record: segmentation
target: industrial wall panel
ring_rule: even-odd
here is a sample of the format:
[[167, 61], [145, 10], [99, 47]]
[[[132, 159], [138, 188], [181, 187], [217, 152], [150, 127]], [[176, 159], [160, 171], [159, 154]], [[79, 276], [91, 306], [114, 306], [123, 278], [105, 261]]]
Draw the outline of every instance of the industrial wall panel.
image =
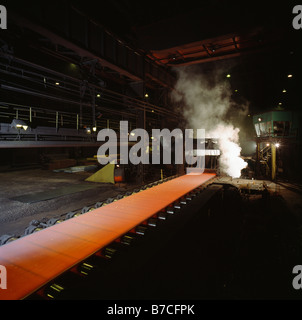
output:
[[63, 35], [66, 37], [70, 36], [69, 35], [69, 10], [66, 5], [66, 3], [62, 2], [58, 5], [58, 3], [48, 2], [42, 1], [40, 2], [41, 8], [41, 10], [42, 14], [36, 16], [40, 19], [41, 23], [50, 27], [51, 29], [59, 34]]
[[104, 54], [105, 58], [112, 62], [114, 61], [115, 52], [114, 51], [114, 39], [107, 33], [105, 33], [104, 38]]
[[87, 18], [78, 12], [74, 10], [70, 10], [70, 28], [71, 38], [85, 47], [89, 46], [88, 45], [87, 36], [88, 32], [88, 22]]
[[97, 25], [92, 22], [90, 22], [89, 25], [89, 38], [88, 45], [90, 50], [95, 53], [101, 56], [104, 56], [104, 31], [101, 27]]
[[131, 72], [135, 74], [137, 74], [136, 56], [133, 52], [129, 50], [128, 53], [128, 67], [130, 71]]
[[118, 65], [124, 68], [127, 68], [127, 53], [128, 49], [123, 45], [119, 43], [117, 43], [117, 48], [116, 46], [117, 54], [117, 61]]
[[139, 55], [137, 55], [137, 74], [140, 78], [144, 78], [144, 60], [143, 56]]

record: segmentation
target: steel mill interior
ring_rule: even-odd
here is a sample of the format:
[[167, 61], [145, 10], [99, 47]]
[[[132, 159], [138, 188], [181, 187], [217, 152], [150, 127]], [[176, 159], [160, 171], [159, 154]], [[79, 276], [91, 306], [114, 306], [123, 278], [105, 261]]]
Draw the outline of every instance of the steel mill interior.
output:
[[302, 259], [302, 114], [301, 110], [302, 56], [302, 5], [286, 1], [169, 1], [108, 0], [32, 1], [0, 0], [0, 300], [182, 300], [301, 299]]

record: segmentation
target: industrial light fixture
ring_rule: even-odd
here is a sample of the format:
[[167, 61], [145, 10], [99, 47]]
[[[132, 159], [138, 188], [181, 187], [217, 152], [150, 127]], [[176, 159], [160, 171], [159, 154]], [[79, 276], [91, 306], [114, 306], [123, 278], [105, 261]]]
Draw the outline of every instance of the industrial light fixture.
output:
[[13, 119], [12, 124], [11, 122], [11, 127], [19, 130], [22, 129], [24, 129], [26, 131], [28, 129], [28, 125], [23, 121], [18, 119]]
[[62, 293], [65, 289], [64, 288], [61, 284], [53, 282], [51, 282], [37, 291], [37, 294], [45, 299], [49, 300], [58, 299]]
[[135, 228], [135, 233], [142, 236], [146, 234], [145, 233], [149, 230], [148, 229], [146, 226], [140, 225]]
[[227, 74], [226, 77], [229, 78], [232, 76], [229, 74]]
[[266, 146], [270, 146], [270, 143], [266, 143]]
[[288, 91], [285, 89], [284, 88], [282, 92], [285, 93]]
[[145, 95], [145, 98], [148, 98], [149, 96], [147, 92]]
[[282, 104], [280, 101], [279, 103], [280, 107]]
[[286, 77], [291, 78], [294, 76], [292, 74], [287, 74], [289, 75]]
[[279, 145], [281, 144], [277, 143], [275, 144], [276, 148], [279, 148], [281, 146]]
[[97, 94], [97, 98], [100, 98], [101, 96], [101, 94]]
[[95, 126], [91, 129], [95, 132], [97, 131], [97, 127]]
[[262, 120], [262, 118], [259, 117], [258, 120], [260, 123]]
[[84, 276], [88, 276], [88, 275], [94, 268], [95, 267], [91, 264], [86, 262], [84, 262], [80, 264], [76, 267], [76, 271], [74, 268], [73, 272], [74, 270], [75, 272], [80, 274]]
[[58, 86], [61, 84], [58, 82], [56, 82], [55, 85]]
[[89, 134], [91, 134], [91, 130], [88, 126], [86, 129], [86, 133]]
[[211, 45], [208, 47], [209, 51], [210, 49], [212, 53], [213, 51], [213, 53], [218, 49], [221, 47], [218, 45]]

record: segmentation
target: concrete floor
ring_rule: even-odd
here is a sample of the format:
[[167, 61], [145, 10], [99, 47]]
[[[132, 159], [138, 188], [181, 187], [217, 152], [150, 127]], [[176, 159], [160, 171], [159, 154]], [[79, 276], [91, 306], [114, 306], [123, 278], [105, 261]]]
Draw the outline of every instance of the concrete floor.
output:
[[296, 184], [288, 182], [278, 181], [280, 182], [276, 183], [270, 182], [268, 185], [268, 190], [277, 194], [280, 194], [286, 203], [286, 204], [291, 212], [297, 217], [301, 225], [302, 223], [302, 185], [300, 184]]
[[274, 182], [267, 180], [259, 180], [237, 179], [233, 179], [229, 177], [221, 177], [215, 181], [218, 183], [224, 183], [233, 185], [239, 188], [250, 188], [251, 192], [256, 191], [260, 191], [264, 190], [264, 185], [271, 194], [280, 195], [285, 202], [288, 208], [297, 218], [302, 225], [302, 184], [294, 183], [289, 182], [280, 180], [281, 181]]
[[[23, 235], [25, 229], [33, 219], [38, 220], [45, 218], [47, 219], [60, 216], [72, 211], [80, 209], [85, 206], [92, 205], [99, 201], [105, 200], [110, 197], [114, 197], [120, 193], [127, 191], [127, 187], [133, 190], [134, 186], [129, 186], [119, 187], [119, 185], [86, 182], [85, 179], [92, 173], [84, 172], [70, 173], [54, 172], [47, 170], [37, 169], [29, 170], [0, 173], [0, 236], [6, 234]], [[24, 203], [10, 199], [13, 197], [69, 186], [72, 184], [83, 185], [91, 184], [96, 186], [96, 188], [63, 196], [48, 200], [32, 203]]]
[[[137, 186], [129, 185], [120, 186], [110, 184], [85, 182], [85, 180], [91, 173], [85, 172], [67, 173], [38, 169], [0, 173], [0, 236], [6, 234], [13, 234], [19, 236], [23, 235], [25, 229], [33, 219], [40, 220], [44, 218], [48, 219], [66, 214], [71, 211], [78, 210], [84, 207], [106, 199], [135, 188]], [[281, 182], [275, 183], [270, 181], [238, 179], [232, 179], [229, 177], [221, 177], [215, 182], [232, 184], [237, 187], [244, 187], [248, 184], [252, 190], [259, 190], [263, 189], [263, 183], [266, 184], [270, 193], [277, 193], [282, 197], [291, 211], [298, 219], [302, 224], [302, 186], [285, 182]], [[51, 199], [34, 203], [24, 203], [10, 199], [13, 197], [33, 193], [64, 187], [72, 185], [95, 185], [96, 188]]]

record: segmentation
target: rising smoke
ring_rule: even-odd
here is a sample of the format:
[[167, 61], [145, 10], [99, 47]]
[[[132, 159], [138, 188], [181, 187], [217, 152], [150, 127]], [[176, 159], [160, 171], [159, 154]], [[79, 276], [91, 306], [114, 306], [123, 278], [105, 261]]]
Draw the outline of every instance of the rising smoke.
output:
[[181, 102], [182, 110], [186, 123], [187, 127], [195, 129], [206, 129], [206, 137], [217, 139], [221, 153], [219, 161], [220, 171], [234, 178], [240, 177], [242, 169], [248, 165], [240, 156], [241, 148], [239, 144], [239, 132], [240, 118], [247, 115], [248, 109], [247, 103], [235, 103], [232, 98], [232, 93], [229, 82], [221, 75], [226, 73], [221, 70], [205, 75], [194, 67], [186, 67], [175, 69], [179, 77], [172, 95], [172, 99], [176, 102]]

